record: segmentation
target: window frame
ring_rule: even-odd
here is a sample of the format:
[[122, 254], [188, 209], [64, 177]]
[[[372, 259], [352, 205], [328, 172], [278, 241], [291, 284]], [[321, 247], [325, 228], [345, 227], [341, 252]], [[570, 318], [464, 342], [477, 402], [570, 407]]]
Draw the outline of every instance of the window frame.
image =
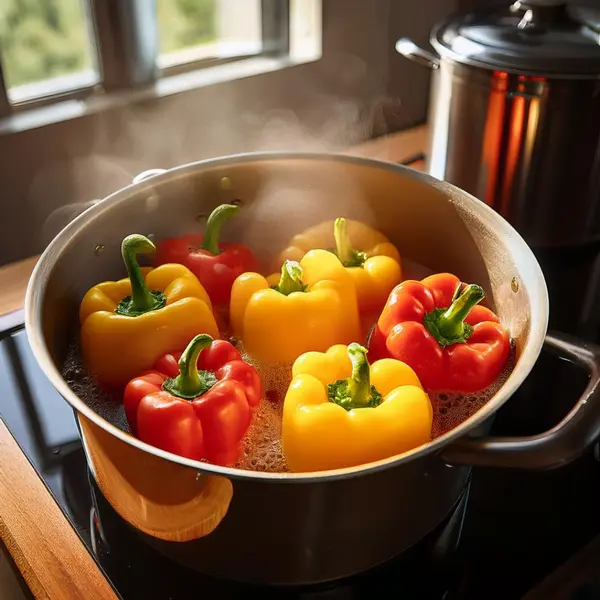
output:
[[[53, 92], [15, 102], [11, 101], [8, 87], [3, 76], [1, 53], [0, 58], [0, 118], [31, 109], [46, 107], [54, 103], [72, 100], [83, 100], [95, 96], [128, 91], [133, 92], [155, 85], [160, 79], [240, 61], [262, 57], [281, 58], [289, 53], [290, 43], [290, 0], [261, 0], [262, 50], [257, 53], [210, 58], [176, 64], [163, 68], [159, 67], [159, 29], [156, 21], [157, 17], [155, 0], [80, 0], [83, 5], [83, 11], [92, 49], [92, 67], [98, 75], [97, 81], [74, 87], [60, 88]], [[153, 31], [155, 35], [148, 35], [148, 31]]]
[[4, 78], [2, 64], [0, 60], [0, 118], [7, 116], [11, 113], [12, 107], [8, 97], [8, 93]]

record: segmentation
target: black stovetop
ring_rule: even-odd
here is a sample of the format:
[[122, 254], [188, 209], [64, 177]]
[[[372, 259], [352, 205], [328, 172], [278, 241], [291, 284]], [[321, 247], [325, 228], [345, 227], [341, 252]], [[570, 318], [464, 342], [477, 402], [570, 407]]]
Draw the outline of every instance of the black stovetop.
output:
[[[489, 469], [474, 469], [471, 481], [449, 522], [403, 557], [355, 579], [304, 590], [258, 589], [208, 578], [172, 562], [147, 545], [114, 511], [99, 491], [88, 472], [72, 410], [53, 389], [34, 360], [22, 326], [0, 334], [0, 415], [123, 600], [176, 600], [199, 597], [209, 598], [325, 598], [329, 599], [390, 598], [433, 600], [509, 600], [521, 598], [600, 533], [600, 466], [591, 452], [563, 469], [547, 472], [523, 472]], [[494, 434], [509, 435], [535, 434], [553, 425], [569, 410], [585, 386], [586, 375], [570, 364], [544, 352], [523, 386], [498, 413], [493, 426]], [[587, 296], [595, 297], [593, 290], [579, 294], [580, 306], [575, 310], [569, 297], [560, 295], [564, 287], [560, 269], [571, 275], [568, 283], [572, 286], [575, 269], [551, 256], [553, 271], [548, 280], [558, 308], [553, 326], [595, 339], [596, 312], [582, 309]], [[598, 581], [588, 581], [563, 599], [600, 599], [600, 563]], [[580, 280], [591, 282], [589, 269]]]

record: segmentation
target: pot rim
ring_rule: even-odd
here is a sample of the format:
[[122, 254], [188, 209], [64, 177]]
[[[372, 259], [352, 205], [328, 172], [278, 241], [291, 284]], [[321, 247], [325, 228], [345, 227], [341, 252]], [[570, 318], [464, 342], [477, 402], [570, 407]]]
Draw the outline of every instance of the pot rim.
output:
[[[457, 439], [482, 423], [510, 398], [532, 369], [542, 348], [548, 324], [548, 292], [541, 268], [530, 248], [516, 230], [496, 212], [480, 200], [448, 183], [439, 180], [427, 174], [396, 163], [338, 153], [268, 151], [244, 153], [192, 162], [171, 169], [138, 183], [133, 183], [113, 193], [97, 204], [87, 209], [72, 221], [51, 241], [36, 264], [27, 288], [25, 303], [25, 321], [27, 334], [34, 356], [54, 387], [73, 408], [98, 426], [127, 444], [166, 460], [191, 468], [208, 475], [220, 475], [232, 479], [287, 483], [306, 483], [335, 480], [367, 475], [411, 461], [440, 450], [451, 441]], [[103, 418], [80, 399], [71, 389], [53, 362], [42, 334], [42, 300], [45, 292], [47, 273], [51, 272], [74, 232], [83, 224], [130, 197], [152, 187], [159, 182], [174, 181], [196, 171], [246, 162], [268, 161], [273, 159], [335, 161], [391, 171], [433, 187], [445, 195], [449, 202], [454, 203], [453, 198], [458, 195], [469, 203], [473, 213], [488, 223], [509, 248], [511, 255], [518, 256], [522, 279], [528, 281], [525, 286], [532, 308], [529, 339], [511, 374], [495, 395], [480, 409], [461, 424], [435, 439], [408, 452], [374, 462], [335, 470], [301, 473], [285, 473], [253, 471], [210, 464], [182, 457], [157, 448], [139, 440]]]

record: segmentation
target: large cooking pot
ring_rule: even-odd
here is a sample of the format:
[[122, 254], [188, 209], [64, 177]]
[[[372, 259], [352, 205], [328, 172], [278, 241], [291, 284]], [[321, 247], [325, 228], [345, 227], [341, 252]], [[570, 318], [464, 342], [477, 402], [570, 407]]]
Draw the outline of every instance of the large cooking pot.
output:
[[[124, 188], [84, 212], [59, 233], [40, 258], [29, 284], [26, 301], [26, 326], [33, 353], [52, 383], [76, 411], [87, 460], [99, 488], [118, 513], [151, 544], [181, 563], [213, 575], [252, 582], [296, 584], [333, 580], [368, 569], [408, 549], [444, 520], [462, 494], [472, 464], [530, 469], [555, 468], [577, 457], [600, 434], [599, 348], [555, 334], [546, 336], [549, 301], [542, 271], [525, 242], [504, 219], [487, 206], [458, 188], [408, 168], [366, 159], [332, 155], [263, 153], [228, 157], [181, 166]], [[322, 220], [343, 215], [375, 225], [396, 244], [403, 255], [434, 270], [456, 272], [463, 280], [481, 283], [516, 344], [516, 364], [507, 381], [483, 408], [450, 432], [406, 454], [358, 467], [318, 473], [261, 473], [222, 467], [182, 458], [157, 449], [132, 437], [121, 423], [103, 418], [115, 409], [77, 396], [61, 375], [61, 368], [76, 333], [78, 304], [86, 290], [97, 282], [125, 276], [120, 254], [121, 238], [135, 231], [159, 239], [195, 230], [199, 221], [219, 203], [236, 199], [242, 204], [239, 216], [226, 228], [229, 237], [251, 245], [263, 259], [282, 249], [291, 235]], [[534, 437], [498, 439], [484, 437], [492, 416], [523, 382], [544, 346], [591, 372], [588, 387], [566, 419], [551, 430]]]
[[521, 0], [509, 6], [488, 8], [473, 13], [454, 15], [434, 28], [430, 41], [437, 54], [422, 50], [409, 40], [401, 38], [395, 46], [399, 53], [433, 69], [429, 113], [428, 169], [430, 174], [450, 182], [478, 197], [502, 214], [525, 238], [529, 244], [542, 247], [576, 245], [600, 240], [600, 47], [598, 43], [600, 13], [581, 7], [569, 7], [564, 0]]

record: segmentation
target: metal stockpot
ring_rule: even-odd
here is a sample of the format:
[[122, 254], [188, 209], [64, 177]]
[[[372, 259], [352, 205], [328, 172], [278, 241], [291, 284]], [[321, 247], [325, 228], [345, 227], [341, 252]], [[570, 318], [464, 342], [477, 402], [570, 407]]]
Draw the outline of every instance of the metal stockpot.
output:
[[[181, 166], [131, 185], [86, 210], [57, 235], [42, 256], [32, 276], [26, 298], [26, 324], [31, 347], [44, 372], [77, 413], [89, 468], [107, 500], [148, 542], [176, 560], [201, 571], [226, 578], [265, 583], [301, 584], [336, 579], [366, 570], [402, 552], [436, 528], [454, 507], [467, 481], [470, 464], [539, 469], [557, 467], [577, 457], [600, 434], [599, 348], [553, 335], [547, 337], [548, 299], [544, 278], [534, 255], [516, 231], [493, 210], [458, 188], [406, 167], [348, 156], [267, 153], [228, 157]], [[397, 245], [402, 255], [438, 271], [453, 271], [466, 281], [480, 282], [516, 344], [516, 366], [502, 387], [484, 407], [452, 431], [409, 453], [358, 467], [318, 473], [259, 473], [197, 462], [164, 452], [134, 438], [121, 426], [104, 418], [112, 408], [77, 396], [61, 375], [61, 368], [77, 330], [78, 304], [89, 286], [125, 275], [120, 254], [121, 238], [135, 231], [160, 239], [198, 229], [198, 219], [220, 203], [235, 199], [242, 203], [240, 213], [227, 228], [229, 237], [250, 245], [264, 261], [280, 250], [294, 233], [323, 220], [343, 215], [375, 225]], [[587, 389], [569, 415], [551, 431], [530, 438], [492, 439], [484, 437], [493, 413], [515, 392], [532, 368], [545, 342], [549, 349], [587, 368], [591, 375]]]
[[600, 240], [600, 47], [598, 43], [600, 15], [589, 10], [570, 8], [564, 2], [549, 0], [523, 0], [508, 7], [495, 8], [452, 17], [434, 29], [430, 41], [438, 55], [422, 50], [406, 39], [399, 40], [396, 46], [398, 53], [433, 68], [429, 113], [430, 139], [428, 154], [428, 173], [452, 183], [474, 195], [502, 214], [534, 246], [567, 246]]

